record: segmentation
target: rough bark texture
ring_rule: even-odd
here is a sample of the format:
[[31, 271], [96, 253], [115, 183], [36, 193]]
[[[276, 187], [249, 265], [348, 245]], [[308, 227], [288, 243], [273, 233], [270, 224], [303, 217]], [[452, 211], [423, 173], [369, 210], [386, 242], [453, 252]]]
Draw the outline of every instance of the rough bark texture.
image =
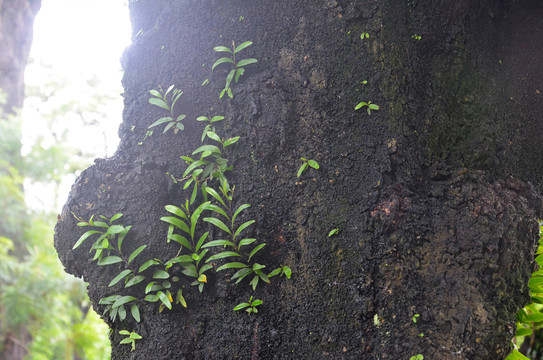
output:
[[[89, 295], [100, 313], [99, 298], [122, 290], [106, 287], [120, 267], [98, 267], [89, 259], [89, 243], [74, 251], [70, 250], [81, 233], [71, 212], [87, 220], [91, 215], [125, 213], [123, 224], [133, 226], [129, 236], [130, 249], [149, 243], [147, 258], [170, 259], [177, 249], [165, 243], [167, 226], [157, 219], [165, 215], [164, 204], [182, 204], [188, 195], [165, 174], [181, 174], [186, 166], [178, 157], [189, 154], [199, 145], [201, 129], [196, 116], [225, 115], [221, 133], [242, 138], [228, 156], [235, 168], [230, 176], [240, 203], [251, 202], [251, 216], [258, 220], [254, 236], [267, 241], [266, 253], [257, 260], [271, 269], [280, 263], [293, 268], [293, 280], [277, 279], [257, 290], [254, 296], [265, 301], [256, 317], [231, 310], [252, 293], [248, 287], [226, 283], [223, 272], [211, 278], [203, 294], [188, 286], [185, 291], [189, 308], [158, 313], [156, 304], [147, 306], [141, 323], [112, 323], [113, 359], [405, 359], [420, 353], [428, 359], [503, 359], [509, 353], [516, 311], [528, 299], [528, 283], [541, 208], [538, 160], [541, 156], [541, 83], [543, 71], [540, 56], [543, 3], [536, 1], [332, 1], [250, 0], [164, 1], [141, 0], [130, 3], [135, 38], [124, 59], [125, 108], [120, 147], [113, 158], [98, 161], [78, 178], [57, 226], [56, 247], [66, 270], [89, 281]], [[245, 53], [259, 59], [233, 88], [234, 99], [217, 99], [227, 73], [215, 71], [208, 86], [200, 86], [216, 56], [212, 47], [233, 42], [254, 41]], [[140, 144], [149, 125], [161, 116], [159, 109], [147, 104], [150, 89], [175, 84], [185, 92], [176, 110], [187, 115], [185, 132], [158, 134]], [[143, 336], [132, 353], [127, 345], [119, 345], [119, 329], [134, 330]], [[321, 167], [296, 178], [301, 156], [319, 161]], [[368, 99], [382, 107], [370, 115], [353, 107]], [[329, 230], [339, 227], [339, 234], [328, 238]], [[416, 325], [411, 319], [416, 312], [421, 315]], [[369, 39], [360, 40], [361, 32], [369, 32]]]

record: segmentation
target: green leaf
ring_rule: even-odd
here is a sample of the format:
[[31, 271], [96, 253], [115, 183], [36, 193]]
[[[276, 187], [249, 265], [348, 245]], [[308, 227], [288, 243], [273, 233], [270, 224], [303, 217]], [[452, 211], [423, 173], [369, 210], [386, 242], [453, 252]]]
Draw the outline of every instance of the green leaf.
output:
[[[169, 117], [163, 117], [161, 118], [149, 126], [148, 128], [151, 128], [162, 124], [165, 123], [169, 122], [173, 122], [173, 118]], [[167, 131], [166, 129], [164, 132]]]
[[170, 107], [162, 99], [158, 98], [151, 98], [147, 101], [149, 101], [149, 103], [159, 107], [166, 110], [170, 111]]
[[113, 264], [117, 263], [122, 262], [122, 258], [121, 258], [117, 256], [110, 256], [103, 258], [98, 261], [97, 265], [101, 265], [101, 266]]
[[212, 188], [211, 187], [207, 187], [206, 190], [206, 192], [212, 196], [218, 201], [226, 208], [227, 208], [224, 201], [220, 195]]
[[166, 91], [164, 95], [164, 97], [169, 93], [175, 88], [175, 85], [170, 85]]
[[164, 292], [160, 291], [157, 294], [160, 300], [167, 308], [171, 310], [172, 306], [169, 297]]
[[104, 305], [112, 305], [115, 301], [121, 297], [120, 295], [113, 295], [111, 296], [105, 297], [100, 299], [99, 304]]
[[116, 220], [122, 217], [124, 215], [121, 213], [116, 213], [118, 214], [113, 215], [110, 220], [110, 223], [112, 223]]
[[[232, 69], [227, 76], [226, 79], [225, 89], [227, 89], [227, 93], [229, 89], [230, 91], [230, 85], [233, 78], [235, 74], [236, 69]], [[229, 95], [230, 97], [230, 94]]]
[[320, 168], [319, 164], [315, 161], [313, 160], [309, 160], [308, 163], [309, 166], [315, 169], [319, 169]]
[[257, 63], [258, 61], [257, 59], [253, 58], [248, 58], [239, 61], [236, 66], [239, 67], [237, 68], [243, 67], [250, 64]]
[[151, 266], [160, 264], [156, 260], [150, 259], [151, 260], [147, 260], [144, 264], [143, 263], [140, 267], [138, 271], [139, 274]]
[[77, 241], [73, 247], [72, 250], [75, 249], [81, 245], [85, 239], [94, 234], [101, 233], [103, 233], [102, 232], [95, 230], [90, 230], [86, 232], [77, 240]]
[[184, 268], [183, 273], [184, 274], [190, 277], [198, 278], [199, 275], [198, 274], [196, 268], [193, 264], [182, 264], [183, 268]]
[[254, 221], [256, 220], [252, 220], [248, 221], [239, 226], [234, 235], [234, 238], [238, 236], [241, 232], [249, 226], [256, 222]]
[[183, 177], [185, 177], [193, 170], [198, 167], [203, 165], [207, 165], [209, 162], [210, 161], [202, 160], [198, 160], [196, 161], [195, 161], [188, 166], [183, 175]]
[[220, 207], [214, 204], [209, 203], [207, 207], [207, 210], [210, 210], [220, 214], [224, 216], [229, 220], [230, 220], [228, 216], [224, 210]]
[[254, 238], [245, 238], [247, 239], [242, 239], [238, 244], [238, 248], [242, 248], [240, 247], [248, 245], [256, 241], [256, 239]]
[[239, 304], [234, 307], [234, 311], [236, 311], [241, 310], [245, 308], [250, 307], [250, 304], [248, 303], [241, 303]]
[[214, 51], [219, 52], [227, 52], [232, 53], [232, 50], [227, 47], [223, 46], [216, 46], [215, 48], [214, 46]]
[[243, 268], [247, 268], [248, 266], [249, 265], [239, 262], [230, 262], [232, 263], [227, 263], [219, 267], [216, 271], [221, 271], [227, 269], [231, 269], [238, 268], [236, 269]]
[[379, 110], [379, 106], [375, 104], [370, 104], [372, 103], [368, 104], [368, 108], [372, 110]]
[[229, 138], [225, 140], [223, 147], [226, 147], [235, 143], [240, 139], [240, 136], [236, 136], [236, 137]]
[[[209, 270], [213, 268], [214, 267], [210, 264], [206, 264], [202, 266], [199, 271], [199, 275], [200, 275]], [[203, 257], [202, 255], [201, 257]]]
[[513, 349], [513, 350], [505, 360], [531, 360], [525, 356], [517, 350], [515, 349]]
[[137, 298], [136, 298], [132, 296], [122, 296], [113, 303], [112, 308], [116, 308], [121, 306], [132, 301], [137, 301]]
[[211, 120], [209, 121], [212, 123], [223, 120], [226, 117], [222, 116], [213, 116]]
[[253, 291], [257, 289], [256, 288], [258, 284], [259, 280], [259, 276], [257, 275], [255, 275], [251, 281], [250, 284], [252, 287]]
[[111, 225], [106, 232], [106, 234], [112, 234], [110, 235], [118, 234], [124, 231], [126, 229], [121, 225]]
[[235, 244], [230, 241], [226, 240], [213, 240], [203, 245], [202, 248], [205, 248], [217, 246], [230, 246], [234, 248], [236, 248]]
[[153, 89], [154, 90], [150, 90], [150, 92], [153, 96], [161, 98], [162, 96], [158, 91]]
[[270, 278], [279, 274], [280, 274], [283, 269], [280, 267], [273, 270], [273, 271], [268, 274], [268, 278]]
[[188, 240], [184, 237], [178, 234], [173, 234], [168, 237], [168, 238], [184, 246], [190, 250], [192, 251], [192, 247]]
[[182, 290], [180, 289], [177, 291], [175, 303], [177, 304], [180, 303], [183, 307], [187, 308], [187, 304], [182, 294]]
[[221, 152], [219, 148], [217, 146], [213, 145], [202, 145], [192, 152], [192, 155], [194, 155], [198, 153], [208, 151], [211, 153], [216, 153], [221, 154]]
[[234, 63], [232, 59], [227, 57], [222, 57], [215, 61], [212, 67], [212, 71], [218, 66], [224, 63]]
[[209, 217], [205, 217], [203, 220], [214, 225], [224, 231], [231, 235], [232, 234], [230, 230], [220, 219]]
[[125, 288], [127, 288], [137, 284], [141, 282], [145, 279], [145, 277], [141, 275], [137, 275], [131, 279], [126, 283]]
[[196, 246], [195, 251], [199, 251], [199, 249], [200, 249], [207, 238], [207, 237], [209, 234], [209, 232], [205, 232], [200, 238], [197, 243]]
[[165, 271], [161, 270], [158, 270], [154, 272], [153, 277], [155, 279], [167, 279], [169, 278], [169, 274]]
[[333, 229], [329, 232], [328, 237], [330, 237], [337, 234], [339, 232], [339, 228], [334, 228], [336, 229]]
[[122, 339], [119, 343], [120, 344], [131, 344], [135, 341], [133, 339], [129, 338], [124, 338], [126, 339]]
[[[194, 183], [193, 191], [192, 191], [190, 200], [190, 204], [193, 204], [196, 198], [198, 190], [198, 183]], [[194, 235], [193, 226], [191, 226], [191, 231], [190, 233], [191, 239]]]
[[118, 332], [120, 333], [118, 334], [125, 335], [130, 335], [130, 332], [126, 330], [122, 330]]
[[244, 73], [245, 69], [241, 67], [240, 67], [238, 68], [237, 68], [234, 79], [235, 83], [237, 83], [239, 79]]
[[168, 223], [173, 225], [178, 228], [187, 233], [190, 233], [189, 229], [186, 223], [181, 220], [181, 219], [174, 217], [161, 217], [160, 220], [161, 220]]
[[288, 266], [284, 266], [282, 267], [283, 269], [283, 273], [287, 278], [288, 279], [292, 278], [291, 277], [292, 272], [290, 268]]
[[213, 260], [220, 259], [228, 257], [240, 257], [242, 256], [237, 253], [232, 251], [223, 251], [225, 252], [221, 252], [210, 257], [206, 260], [206, 264], [207, 263]]
[[529, 314], [527, 317], [527, 321], [535, 322], [539, 322], [543, 321], [543, 313], [537, 312], [538, 313]]
[[132, 304], [131, 307], [131, 313], [133, 318], [139, 323], [140, 321], [140, 314], [138, 306], [136, 304]]
[[251, 205], [249, 204], [243, 204], [239, 206], [238, 207], [235, 212], [234, 210], [234, 215], [232, 215], [232, 224], [235, 220], [236, 222], [236, 218], [239, 214], [239, 213], [246, 209], [251, 207]]
[[241, 51], [249, 46], [253, 44], [253, 42], [251, 41], [246, 41], [238, 45], [234, 50], [234, 54], [235, 54]]
[[[203, 211], [207, 209], [209, 202], [204, 202], [197, 207], [192, 214], [190, 220], [191, 224], [191, 228], [190, 233], [191, 239], [194, 239], [195, 228], [198, 222], [200, 216]], [[199, 248], [195, 249], [198, 250], [198, 249]]]
[[147, 246], [148, 245], [143, 245], [137, 248], [137, 249], [133, 251], [129, 257], [128, 262], [130, 264], [136, 256], [137, 257]]
[[522, 336], [528, 336], [532, 334], [532, 330], [531, 329], [523, 328], [518, 328], [516, 332], [515, 337]]
[[299, 178], [304, 172], [307, 168], [308, 167], [308, 163], [306, 162], [304, 162], [300, 167], [297, 173], [297, 177]]
[[262, 300], [256, 299], [258, 300], [254, 300], [251, 304], [251, 306], [255, 307], [260, 305], [264, 302]]
[[151, 294], [147, 295], [144, 299], [145, 301], [150, 302], [156, 302], [160, 299], [159, 298], [157, 295], [153, 294]]
[[261, 244], [255, 247], [251, 252], [248, 259], [250, 261], [253, 256], [261, 249], [265, 246], [266, 246], [266, 243], [262, 243], [264, 244]]
[[235, 283], [239, 283], [243, 278], [252, 273], [253, 273], [253, 270], [250, 268], [242, 268], [233, 275], [231, 279], [233, 280], [238, 279]]
[[123, 231], [119, 233], [118, 238], [118, 250], [121, 251], [122, 244], [127, 234], [131, 228], [132, 227], [131, 225], [126, 227], [125, 227]]
[[215, 132], [211, 131], [207, 131], [206, 134], [209, 138], [218, 142], [222, 143], [222, 141], [218, 135]]
[[266, 274], [260, 271], [256, 271], [256, 272], [261, 279], [267, 283], [270, 283], [270, 281]]
[[138, 334], [134, 332], [133, 331], [130, 335], [130, 338], [133, 339], [142, 339], [142, 337]]
[[357, 110], [363, 107], [368, 105], [369, 104], [365, 102], [361, 102], [359, 103], [355, 106], [355, 110]]
[[120, 273], [109, 283], [108, 287], [111, 287], [118, 283], [119, 281], [123, 279], [128, 275], [132, 273], [132, 270], [127, 269], [125, 270], [124, 270]]

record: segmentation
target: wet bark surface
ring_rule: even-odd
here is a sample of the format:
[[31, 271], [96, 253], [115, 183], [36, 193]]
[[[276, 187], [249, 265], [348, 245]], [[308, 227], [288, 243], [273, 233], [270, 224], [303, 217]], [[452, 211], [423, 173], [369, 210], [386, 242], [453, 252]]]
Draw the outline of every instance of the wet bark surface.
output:
[[[257, 260], [271, 269], [281, 264], [293, 268], [292, 280], [274, 278], [271, 284], [258, 288], [254, 295], [265, 302], [254, 317], [231, 309], [253, 294], [246, 282], [234, 287], [221, 272], [211, 277], [202, 295], [189, 285], [184, 291], [189, 306], [159, 313], [155, 303], [145, 307], [140, 325], [130, 320], [112, 325], [113, 359], [403, 359], [420, 353], [429, 359], [502, 359], [508, 354], [517, 310], [528, 298], [528, 282], [542, 209], [536, 156], [524, 156], [541, 150], [526, 129], [540, 127], [541, 101], [533, 87], [541, 82], [541, 63], [532, 60], [530, 67], [521, 67], [527, 59], [517, 51], [539, 40], [537, 35], [524, 36], [520, 25], [535, 24], [543, 6], [534, 1], [515, 2], [419, 1], [413, 2], [175, 1], [160, 3], [140, 0], [131, 4], [135, 40], [124, 56], [125, 108], [120, 147], [112, 158], [99, 160], [77, 179], [56, 229], [55, 245], [67, 271], [88, 280], [90, 298], [100, 314], [99, 298], [122, 291], [135, 296], [140, 289], [107, 288], [121, 267], [99, 267], [90, 261], [90, 242], [72, 252], [72, 246], [83, 232], [71, 212], [84, 219], [123, 212], [123, 224], [133, 226], [125, 243], [129, 251], [148, 243], [145, 258], [170, 259], [178, 249], [166, 241], [167, 226], [159, 220], [167, 204], [181, 205], [189, 195], [167, 174], [181, 174], [186, 167], [179, 155], [188, 155], [200, 144], [201, 124], [194, 120], [198, 116], [225, 115], [220, 133], [241, 138], [227, 155], [234, 168], [228, 179], [236, 186], [237, 203], [251, 202], [250, 216], [258, 221], [252, 235], [268, 243]], [[259, 59], [233, 87], [234, 99], [218, 99], [227, 72], [217, 69], [211, 76], [209, 85], [201, 86], [217, 56], [212, 47], [253, 40], [244, 56]], [[187, 115], [184, 132], [145, 137], [147, 127], [163, 115], [148, 102], [149, 90], [173, 84], [184, 91], [176, 110]], [[120, 343], [119, 329], [133, 330], [143, 336], [134, 352]], [[309, 169], [299, 180], [296, 176], [302, 157], [319, 161], [320, 170]], [[377, 112], [353, 111], [357, 102], [370, 100], [381, 107]], [[516, 77], [518, 71], [529, 71], [525, 80]], [[532, 19], [518, 22], [523, 13]], [[369, 33], [369, 39], [360, 39], [361, 32]], [[334, 227], [340, 233], [328, 237]]]

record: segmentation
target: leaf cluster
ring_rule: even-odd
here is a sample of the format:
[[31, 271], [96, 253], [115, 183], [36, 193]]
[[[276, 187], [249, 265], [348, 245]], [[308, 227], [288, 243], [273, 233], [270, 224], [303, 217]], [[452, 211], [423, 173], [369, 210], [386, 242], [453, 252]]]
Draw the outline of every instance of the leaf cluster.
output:
[[184, 130], [184, 125], [181, 121], [187, 116], [184, 113], [176, 116], [174, 114], [174, 108], [177, 102], [183, 93], [180, 89], [176, 89], [175, 85], [171, 85], [165, 92], [159, 87], [159, 91], [155, 90], [149, 90], [152, 97], [147, 101], [151, 104], [170, 112], [169, 116], [162, 117], [148, 127], [149, 129], [162, 124], [166, 124], [163, 133], [164, 133], [173, 128], [173, 131], [176, 135], [178, 131]]

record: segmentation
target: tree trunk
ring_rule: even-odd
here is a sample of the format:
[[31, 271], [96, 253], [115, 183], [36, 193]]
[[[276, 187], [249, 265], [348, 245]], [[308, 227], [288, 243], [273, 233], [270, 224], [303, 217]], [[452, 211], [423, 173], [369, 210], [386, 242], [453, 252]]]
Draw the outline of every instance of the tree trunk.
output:
[[[180, 178], [187, 166], [180, 158], [200, 146], [203, 127], [195, 117], [225, 115], [216, 130], [224, 137], [242, 137], [226, 154], [234, 168], [227, 177], [235, 187], [235, 204], [252, 203], [248, 212], [257, 225], [246, 232], [268, 245], [254, 258], [271, 270], [282, 264], [292, 268], [292, 280], [277, 276], [253, 292], [246, 279], [236, 286], [225, 271], [211, 273], [202, 293], [183, 279], [187, 310], [178, 304], [159, 313], [157, 303], [139, 302], [143, 321], [106, 319], [112, 328], [113, 359], [406, 359], [421, 353], [425, 359], [504, 359], [510, 351], [516, 312], [528, 300], [528, 283], [538, 231], [536, 219], [542, 215], [540, 161], [542, 154], [541, 89], [543, 66], [537, 45], [542, 43], [543, 3], [533, 0], [469, 1], [369, 1], [212, 0], [206, 1], [134, 1], [130, 5], [135, 39], [124, 56], [125, 109], [119, 148], [113, 158], [98, 160], [77, 179], [57, 225], [55, 244], [67, 271], [88, 281], [90, 298], [99, 314], [105, 310], [97, 301], [112, 294], [131, 295], [143, 300], [144, 288], [107, 285], [123, 268], [118, 264], [98, 267], [89, 254], [92, 240], [72, 251], [75, 242], [87, 229], [78, 227], [76, 218], [123, 213], [122, 224], [132, 226], [124, 246], [131, 251], [143, 244], [149, 245], [134, 262], [138, 266], [151, 257], [165, 261], [176, 256], [178, 247], [166, 242], [165, 204], [182, 205], [191, 193], [169, 176]], [[163, 116], [163, 110], [148, 103], [149, 90], [174, 84], [184, 91], [173, 112], [186, 115], [184, 131], [162, 133], [163, 126], [157, 126], [152, 137], [145, 136], [149, 126]], [[237, 45], [249, 40], [255, 43], [237, 56], [259, 59], [257, 64], [247, 65], [245, 73], [232, 87], [233, 97], [218, 98], [228, 72], [228, 64], [209, 72], [214, 60], [229, 53], [214, 53], [213, 47]], [[265, 301], [254, 315], [231, 310], [251, 297]], [[133, 353], [118, 332], [122, 328], [142, 335]], [[320, 169], [307, 168], [299, 179], [296, 175], [304, 157], [319, 162]], [[380, 110], [354, 110], [357, 103], [372, 101]], [[219, 240], [221, 233], [212, 229], [210, 237]]]
[[1, 106], [5, 113], [11, 113], [14, 109], [22, 106], [24, 98], [24, 71], [26, 66], [32, 40], [34, 19], [41, 5], [41, 0], [0, 0], [0, 88], [7, 96], [7, 102]]
[[[0, 179], [5, 187], [0, 200], [0, 237], [6, 237], [14, 241], [14, 254], [22, 257], [24, 246], [21, 242], [24, 232], [26, 209], [22, 195], [22, 186], [16, 171], [20, 170], [22, 163], [20, 138], [20, 123], [10, 119], [23, 104], [24, 94], [24, 73], [32, 40], [34, 19], [41, 4], [41, 0], [0, 0], [0, 127], [3, 137], [0, 153]], [[0, 359], [18, 360], [23, 359], [27, 354], [27, 347], [32, 339], [28, 329], [9, 329], [0, 321]], [[10, 184], [20, 188], [20, 192], [10, 190]], [[2, 301], [0, 301], [0, 314], [3, 307]]]

